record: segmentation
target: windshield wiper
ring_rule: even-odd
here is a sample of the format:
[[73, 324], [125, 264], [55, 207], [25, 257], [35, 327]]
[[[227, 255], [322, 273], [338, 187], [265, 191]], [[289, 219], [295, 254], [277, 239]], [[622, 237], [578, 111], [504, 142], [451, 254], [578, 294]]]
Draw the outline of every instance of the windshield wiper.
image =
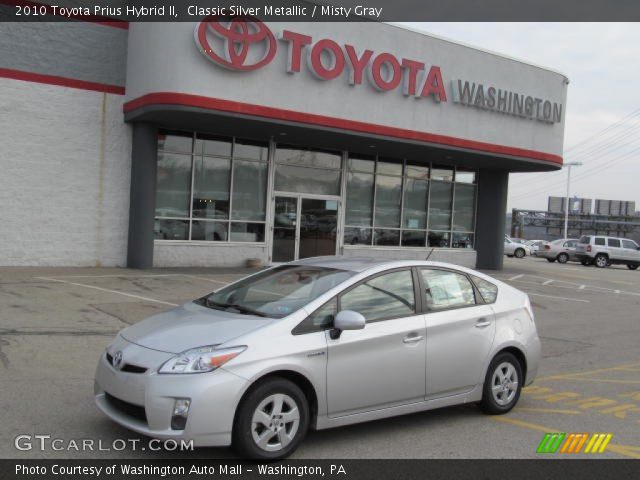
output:
[[238, 310], [242, 314], [249, 314], [262, 317], [267, 317], [268, 315], [266, 313], [244, 306], [236, 304], [225, 303], [213, 301], [206, 297], [201, 299], [205, 307], [214, 308], [218, 308], [225, 309], [232, 308]]

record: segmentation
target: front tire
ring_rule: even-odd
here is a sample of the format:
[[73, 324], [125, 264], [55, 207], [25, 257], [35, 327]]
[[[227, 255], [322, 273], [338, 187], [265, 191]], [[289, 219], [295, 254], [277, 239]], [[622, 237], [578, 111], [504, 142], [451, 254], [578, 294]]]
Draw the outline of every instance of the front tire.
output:
[[603, 254], [598, 254], [595, 258], [594, 262], [595, 266], [599, 268], [603, 268], [607, 267], [609, 262], [607, 256]]
[[483, 412], [494, 415], [504, 414], [510, 411], [517, 403], [520, 395], [524, 378], [521, 365], [517, 358], [512, 354], [508, 352], [504, 352], [497, 355], [492, 361], [488, 369], [485, 379], [482, 399], [479, 405]]
[[637, 264], [627, 264], [627, 268], [631, 270], [635, 270], [638, 269], [639, 265]]
[[515, 257], [520, 259], [524, 257], [525, 257], [526, 253], [524, 249], [520, 248], [517, 248], [514, 253]]
[[560, 253], [557, 257], [557, 261], [562, 264], [564, 264], [568, 262], [569, 258], [569, 256], [565, 253]]
[[278, 377], [274, 377], [259, 384], [248, 392], [239, 405], [232, 433], [232, 446], [241, 456], [256, 460], [272, 461], [285, 458], [295, 451], [307, 433], [309, 422], [309, 408], [307, 400], [301, 389], [291, 381]]

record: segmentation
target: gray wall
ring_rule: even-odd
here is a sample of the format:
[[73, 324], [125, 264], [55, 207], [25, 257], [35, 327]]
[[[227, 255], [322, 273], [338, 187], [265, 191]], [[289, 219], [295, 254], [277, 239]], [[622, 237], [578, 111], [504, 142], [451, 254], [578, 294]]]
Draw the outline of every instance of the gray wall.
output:
[[5, 68], [119, 86], [125, 86], [128, 30], [110, 27], [90, 22], [77, 21], [73, 22], [0, 22], [0, 37], [2, 41], [0, 48], [0, 68]]

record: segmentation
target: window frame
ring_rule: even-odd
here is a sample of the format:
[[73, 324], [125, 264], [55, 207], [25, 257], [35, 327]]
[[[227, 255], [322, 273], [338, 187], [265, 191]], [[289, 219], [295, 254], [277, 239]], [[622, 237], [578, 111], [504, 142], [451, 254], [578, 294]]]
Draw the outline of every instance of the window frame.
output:
[[[164, 245], [171, 245], [230, 246], [258, 246], [265, 246], [268, 242], [269, 230], [268, 226], [269, 198], [269, 174], [272, 152], [272, 147], [270, 141], [198, 131], [159, 128], [157, 134], [173, 135], [191, 139], [191, 148], [189, 152], [170, 149], [160, 148], [156, 140], [156, 163], [158, 159], [158, 154], [162, 153], [189, 156], [191, 160], [190, 164], [189, 209], [187, 217], [163, 216], [156, 216], [154, 210], [154, 221], [171, 220], [188, 222], [187, 239], [170, 239], [154, 238], [154, 242]], [[195, 162], [198, 157], [209, 158], [228, 159], [230, 166], [228, 184], [229, 197], [228, 216], [224, 219], [219, 219], [194, 217], [193, 205], [196, 169]], [[242, 162], [251, 162], [266, 166], [265, 205], [264, 220], [245, 220], [233, 218], [233, 203], [235, 160]], [[226, 240], [192, 240], [193, 222], [216, 223], [223, 225], [226, 231]], [[264, 232], [262, 241], [247, 241], [231, 240], [232, 224], [254, 224], [263, 225]], [[230, 156], [214, 154], [206, 154], [196, 151], [196, 145], [199, 138], [206, 141], [208, 137], [217, 137], [221, 140], [226, 138], [230, 143]], [[236, 157], [235, 142], [253, 144], [267, 149], [266, 160], [254, 159], [243, 156]], [[156, 182], [156, 196], [157, 194], [157, 180]]]
[[320, 309], [325, 307], [327, 304], [335, 299], [337, 300], [337, 314], [342, 310], [341, 305], [341, 297], [345, 294], [371, 280], [380, 276], [397, 272], [406, 271], [410, 271], [413, 284], [414, 302], [414, 313], [410, 315], [402, 315], [366, 321], [365, 328], [366, 324], [375, 323], [383, 321], [394, 320], [422, 314], [423, 304], [419, 292], [417, 273], [416, 267], [411, 266], [409, 267], [398, 267], [375, 273], [366, 277], [347, 287], [329, 299], [310, 313], [293, 328], [291, 332], [292, 335], [302, 335], [322, 331], [331, 330], [334, 325], [329, 325], [322, 327], [318, 327], [313, 330], [302, 331], [301, 325]]
[[367, 277], [346, 288], [337, 294], [338, 302], [338, 314], [342, 309], [341, 299], [343, 295], [360, 286], [378, 277], [397, 272], [408, 271], [410, 272], [413, 284], [414, 302], [414, 310], [413, 314], [407, 315], [400, 315], [367, 321], [366, 323], [375, 323], [383, 321], [394, 320], [404, 318], [421, 314], [423, 305], [417, 289], [416, 274], [415, 267], [410, 266], [408, 267], [398, 267], [378, 272]]
[[473, 290], [475, 303], [472, 305], [467, 305], [453, 306], [435, 310], [429, 308], [427, 303], [425, 285], [422, 275], [420, 271], [417, 272], [420, 283], [420, 290], [424, 308], [423, 312], [425, 315], [438, 313], [453, 310], [457, 310], [465, 308], [471, 308], [488, 304], [484, 299], [476, 285], [466, 272], [464, 272], [444, 267], [418, 266], [416, 270], [434, 270], [443, 271], [456, 274], [461, 275], [469, 281]]
[[[403, 158], [392, 158], [376, 155], [361, 155], [347, 151], [344, 170], [345, 206], [345, 220], [341, 240], [343, 247], [349, 248], [351, 247], [381, 249], [415, 249], [426, 250], [435, 248], [444, 249], [460, 250], [461, 247], [453, 247], [453, 234], [466, 234], [472, 237], [472, 249], [475, 249], [477, 222], [479, 173], [477, 169], [453, 166], [446, 166], [431, 162], [426, 162], [422, 164]], [[377, 176], [397, 176], [378, 172], [378, 162], [402, 164], [400, 202], [400, 227], [381, 227], [376, 224]], [[353, 225], [346, 222], [346, 216], [349, 207], [346, 194], [348, 190], [348, 176], [349, 172], [360, 173], [367, 173], [373, 176], [372, 217], [371, 225], [363, 226]], [[429, 173], [427, 179], [418, 179], [426, 182], [428, 187], [425, 203], [425, 228], [404, 228], [405, 204], [405, 194], [407, 187], [407, 178], [417, 179], [407, 174], [410, 166], [426, 167]], [[456, 175], [458, 170], [464, 173], [474, 173], [473, 183], [462, 182], [463, 185], [469, 185], [474, 187], [473, 224], [473, 231], [454, 230], [456, 185], [461, 182], [457, 182]], [[433, 181], [451, 184], [451, 210], [448, 230], [429, 229], [429, 210], [431, 205], [432, 187]], [[353, 245], [345, 241], [344, 234], [349, 228], [365, 228], [371, 231], [371, 243], [360, 243]], [[399, 240], [397, 245], [379, 245], [375, 243], [375, 230], [394, 230], [399, 232]], [[425, 244], [418, 246], [402, 246], [402, 237], [405, 230], [425, 232]], [[441, 247], [435, 247], [429, 246], [429, 232], [440, 233], [444, 232], [448, 234], [447, 246]], [[373, 171], [369, 172], [356, 168], [350, 169], [349, 159], [373, 161]], [[451, 169], [453, 173], [452, 180], [436, 180], [432, 179], [433, 168]]]

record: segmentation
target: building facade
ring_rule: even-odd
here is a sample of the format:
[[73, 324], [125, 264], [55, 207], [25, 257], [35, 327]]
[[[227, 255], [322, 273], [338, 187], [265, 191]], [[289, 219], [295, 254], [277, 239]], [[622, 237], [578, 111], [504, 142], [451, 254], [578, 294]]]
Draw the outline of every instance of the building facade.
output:
[[211, 17], [198, 22], [113, 24], [106, 22], [1, 23], [0, 124], [4, 133], [0, 183], [1, 201], [0, 265], [206, 266], [241, 266], [250, 258], [269, 264], [318, 255], [376, 256], [386, 258], [427, 258], [492, 269], [501, 268], [508, 179], [509, 172], [554, 170], [561, 167], [567, 80], [561, 73], [392, 25], [377, 23], [263, 23], [252, 17], [226, 22]]

